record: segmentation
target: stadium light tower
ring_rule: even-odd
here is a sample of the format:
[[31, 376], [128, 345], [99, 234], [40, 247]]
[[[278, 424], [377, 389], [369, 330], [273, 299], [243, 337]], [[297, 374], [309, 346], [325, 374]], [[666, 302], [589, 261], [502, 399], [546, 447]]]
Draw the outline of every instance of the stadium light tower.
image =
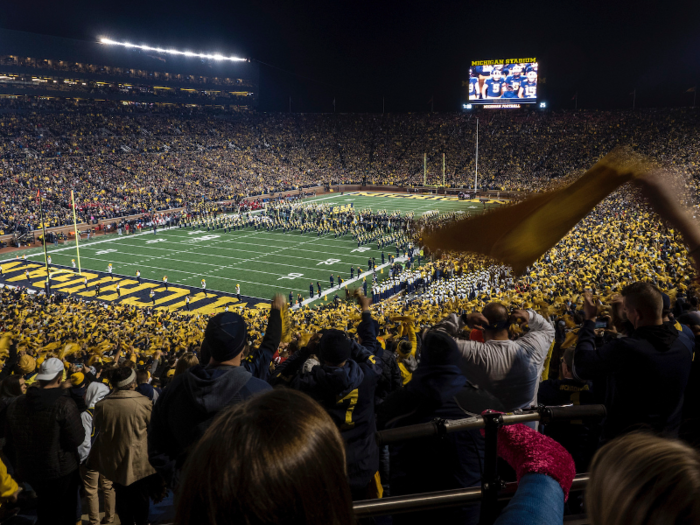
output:
[[233, 56], [229, 57], [224, 56], [219, 53], [213, 54], [194, 53], [189, 51], [182, 51], [171, 49], [166, 49], [142, 45], [138, 45], [125, 42], [119, 42], [106, 38], [100, 38], [99, 43], [106, 45], [113, 45], [150, 51], [161, 53], [191, 57], [201, 58], [220, 61], [234, 61], [232, 62], [248, 61], [248, 59]]

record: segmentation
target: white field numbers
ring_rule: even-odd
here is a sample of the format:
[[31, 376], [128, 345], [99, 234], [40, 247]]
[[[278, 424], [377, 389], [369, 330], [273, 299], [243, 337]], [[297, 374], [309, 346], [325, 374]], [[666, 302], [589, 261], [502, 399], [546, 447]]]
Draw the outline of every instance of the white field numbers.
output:
[[280, 277], [276, 280], [281, 280], [285, 279], [294, 280], [294, 279], [303, 277], [303, 274], [299, 273], [289, 273], [288, 275]]
[[204, 235], [204, 236], [183, 241], [180, 242], [188, 244], [191, 243], [198, 243], [204, 241], [209, 241], [221, 237], [218, 235]]
[[317, 267], [319, 265], [331, 265], [342, 262], [338, 259], [329, 258], [327, 260], [317, 263]]

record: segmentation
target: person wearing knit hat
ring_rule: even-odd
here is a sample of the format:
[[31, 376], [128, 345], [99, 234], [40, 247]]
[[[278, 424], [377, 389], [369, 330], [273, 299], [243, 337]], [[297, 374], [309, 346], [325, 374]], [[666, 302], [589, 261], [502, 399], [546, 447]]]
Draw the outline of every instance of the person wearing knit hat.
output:
[[85, 400], [85, 395], [89, 382], [83, 372], [76, 372], [71, 374], [68, 378], [71, 387], [68, 389], [69, 395], [75, 402], [80, 412], [87, 410], [88, 406]]
[[116, 512], [122, 524], [140, 524], [148, 522], [150, 488], [156, 480], [155, 471], [148, 461], [148, 426], [151, 418], [152, 404], [150, 400], [136, 391], [136, 373], [132, 368], [120, 367], [113, 371], [110, 380], [113, 392], [95, 404], [94, 425], [96, 436], [87, 464], [88, 468], [99, 472], [112, 482], [116, 493]]
[[77, 372], [70, 375], [70, 382], [73, 387], [81, 387], [84, 385], [85, 381], [85, 376], [82, 372]]
[[[273, 385], [285, 385], [308, 394], [322, 405], [337, 425], [346, 443], [347, 472], [354, 500], [366, 498], [368, 493], [381, 492], [381, 487], [376, 486], [376, 475], [379, 467], [379, 451], [374, 437], [375, 429], [375, 390], [383, 371], [380, 361], [383, 351], [377, 339], [377, 325], [372, 318], [369, 307], [372, 300], [360, 294], [357, 298], [362, 310], [362, 319], [357, 328], [358, 342], [349, 340], [341, 330], [327, 330], [316, 344], [311, 344], [299, 350], [277, 369], [272, 381]], [[319, 357], [321, 364], [307, 372], [303, 372], [303, 365], [312, 353]]]
[[25, 354], [20, 357], [17, 365], [19, 370], [25, 377], [33, 373], [36, 368], [36, 360], [30, 355]]
[[174, 377], [155, 404], [149, 430], [149, 458], [152, 465], [173, 487], [177, 482], [183, 459], [189, 446], [198, 439], [214, 417], [224, 408], [272, 388], [266, 381], [273, 356], [279, 345], [282, 333], [281, 311], [285, 303], [284, 297], [278, 293], [271, 303], [268, 321], [262, 343], [244, 359], [244, 353], [248, 348], [248, 325], [241, 315], [231, 312], [220, 313], [210, 319], [205, 330], [201, 353], [201, 363]]
[[341, 367], [351, 357], [351, 342], [341, 330], [334, 329], [330, 329], [325, 331], [318, 344], [316, 350], [316, 354], [321, 360], [321, 362], [332, 366], [337, 366]]

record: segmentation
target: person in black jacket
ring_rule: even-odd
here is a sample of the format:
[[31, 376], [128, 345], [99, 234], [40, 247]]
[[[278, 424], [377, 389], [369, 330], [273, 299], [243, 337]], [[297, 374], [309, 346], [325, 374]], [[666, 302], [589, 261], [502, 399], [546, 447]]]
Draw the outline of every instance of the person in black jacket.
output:
[[[402, 388], [402, 378], [400, 369], [396, 360], [395, 349], [397, 345], [397, 341], [388, 341], [381, 356], [382, 374], [378, 382], [375, 393], [375, 409], [381, 405], [388, 396], [393, 392]], [[388, 497], [392, 494], [389, 482], [390, 476], [390, 456], [388, 444], [380, 448], [379, 471], [383, 489], [383, 497]], [[378, 324], [375, 319], [377, 326], [378, 333]]]
[[[603, 401], [598, 399], [593, 390], [593, 383], [589, 381], [582, 381], [574, 378], [571, 370], [573, 365], [574, 347], [565, 349], [560, 365], [560, 379], [550, 379], [540, 382], [538, 390], [538, 404], [547, 406], [580, 405], [595, 404]], [[590, 461], [597, 447], [598, 437], [597, 426], [586, 420], [574, 420], [572, 421], [558, 421], [547, 424], [544, 429], [544, 434], [554, 439], [566, 448], [575, 461], [577, 472], [587, 472]]]
[[85, 434], [80, 415], [75, 403], [61, 386], [64, 367], [60, 359], [50, 358], [42, 363], [37, 379], [40, 386], [29, 388], [25, 396], [21, 396], [7, 408], [7, 442], [16, 452], [15, 463], [17, 479], [30, 483], [37, 495], [37, 506], [38, 524], [74, 525], [80, 516], [80, 504], [79, 489], [81, 482], [78, 468], [79, 464], [77, 448], [83, 442]]
[[635, 282], [622, 290], [624, 314], [632, 329], [628, 337], [616, 339], [598, 348], [595, 347], [595, 321], [598, 309], [589, 292], [585, 294], [584, 311], [585, 320], [579, 332], [572, 366], [574, 378], [582, 380], [604, 381], [607, 415], [602, 424], [601, 444], [625, 433], [643, 428], [675, 438], [679, 432], [684, 395], [690, 372], [695, 342], [670, 323], [664, 323], [662, 317], [663, 302], [661, 293], [654, 285], [644, 282]]
[[284, 305], [284, 296], [277, 294], [273, 300], [267, 327], [261, 346], [248, 357], [242, 358], [247, 346], [247, 326], [244, 319], [238, 314], [230, 312], [221, 313], [212, 318], [207, 325], [202, 346], [202, 363], [175, 377], [159, 398], [153, 409], [149, 430], [148, 443], [149, 461], [173, 489], [177, 486], [179, 475], [190, 447], [197, 442], [216, 416], [223, 408], [242, 401], [271, 388], [266, 381], [269, 376], [269, 366], [280, 342], [282, 329], [281, 310]]
[[[438, 418], [452, 420], [475, 416], [488, 409], [504, 411], [502, 404], [493, 396], [469, 383], [457, 365], [461, 356], [454, 339], [440, 330], [432, 330], [424, 336], [420, 363], [406, 387], [391, 394], [377, 410], [377, 423], [380, 430], [428, 422]], [[480, 484], [484, 450], [484, 441], [478, 429], [448, 434], [441, 438], [414, 439], [390, 445], [391, 459], [391, 495], [396, 496], [477, 486]], [[477, 523], [479, 515], [479, 505], [426, 512], [412, 512], [393, 516], [393, 524], [452, 523]]]
[[[346, 445], [347, 471], [353, 499], [368, 499], [379, 489], [375, 483], [379, 460], [379, 451], [374, 436], [376, 429], [374, 407], [376, 385], [382, 374], [382, 367], [377, 358], [381, 359], [383, 351], [376, 338], [377, 325], [372, 318], [369, 309], [371, 300], [363, 296], [357, 296], [362, 309], [362, 318], [357, 330], [360, 344], [347, 338], [341, 330], [326, 330], [318, 342], [301, 349], [279, 367], [273, 380], [272, 384], [286, 384], [309, 395], [324, 407], [338, 427]], [[322, 362], [307, 372], [301, 372], [304, 363], [313, 352]]]
[[[382, 375], [379, 379], [375, 393], [375, 407], [377, 407], [393, 392], [402, 387], [402, 378], [400, 369], [396, 360], [395, 349], [397, 345], [397, 341], [389, 341], [381, 356]], [[378, 333], [378, 323], [377, 328]]]

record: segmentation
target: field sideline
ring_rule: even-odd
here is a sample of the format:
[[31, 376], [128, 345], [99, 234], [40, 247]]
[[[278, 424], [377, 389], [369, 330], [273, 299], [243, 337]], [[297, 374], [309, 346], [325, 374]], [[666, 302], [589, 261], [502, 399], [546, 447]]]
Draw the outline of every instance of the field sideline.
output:
[[[222, 230], [196, 230], [181, 228], [160, 230], [154, 235], [152, 231], [126, 236], [111, 235], [80, 243], [82, 271], [106, 272], [108, 264], [112, 263], [115, 276], [133, 280], [138, 269], [145, 280], [158, 284], [167, 275], [170, 288], [179, 286], [199, 292], [201, 279], [206, 279], [207, 291], [235, 292], [236, 284], [241, 285], [241, 295], [248, 299], [268, 300], [277, 292], [296, 297], [300, 292], [304, 299], [309, 299], [309, 283], [320, 283], [324, 292], [328, 291], [330, 275], [349, 280], [351, 267], [366, 273], [369, 259], [374, 257], [377, 265], [381, 265], [381, 251], [374, 245], [357, 246], [357, 242], [350, 236], [334, 238], [333, 234], [322, 235], [248, 229], [227, 233]], [[355, 192], [342, 195], [324, 196], [306, 200], [342, 205], [352, 203], [357, 211], [366, 208], [405, 212], [414, 211], [417, 217], [428, 210], [481, 213], [485, 207], [480, 203], [436, 196]], [[47, 248], [53, 264], [70, 270], [72, 258], [78, 260], [73, 243], [55, 249]], [[25, 253], [38, 278], [43, 271], [43, 252], [35, 248]], [[10, 274], [8, 284], [28, 285], [25, 277]], [[114, 299], [129, 304], [138, 303], [133, 295]], [[385, 259], [390, 254], [396, 255], [394, 246], [384, 248]], [[90, 296], [89, 290], [80, 294]]]

